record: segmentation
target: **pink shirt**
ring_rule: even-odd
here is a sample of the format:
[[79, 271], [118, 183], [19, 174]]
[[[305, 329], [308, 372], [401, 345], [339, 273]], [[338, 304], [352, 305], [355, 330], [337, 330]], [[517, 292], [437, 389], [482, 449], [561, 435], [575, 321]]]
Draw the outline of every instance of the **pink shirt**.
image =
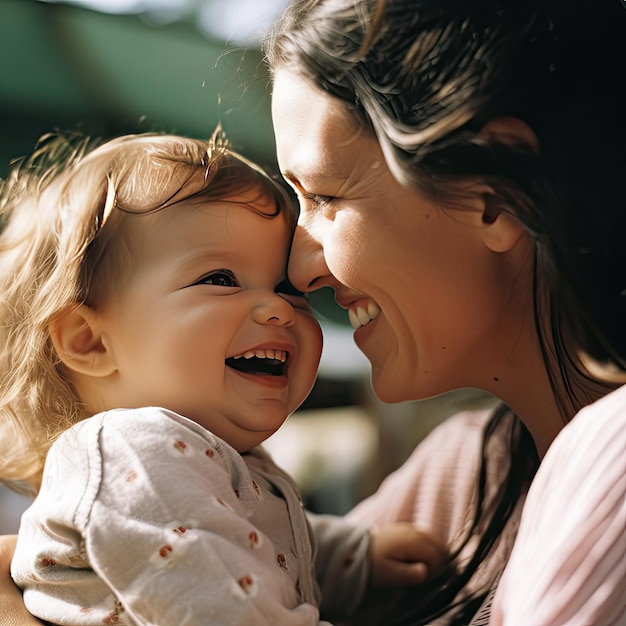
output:
[[[489, 598], [470, 622], [470, 626], [489, 624], [495, 626], [626, 626], [626, 390], [625, 386], [582, 410], [554, 441], [543, 461], [526, 498], [522, 497], [497, 543], [467, 587], [466, 592], [476, 592], [488, 587], [496, 594], [491, 607]], [[349, 517], [362, 522], [412, 521], [431, 532], [444, 545], [453, 546], [468, 528], [473, 514], [483, 429], [493, 411], [487, 410], [460, 413], [448, 419], [422, 442], [403, 466], [383, 482], [378, 492], [356, 507]], [[508, 450], [503, 437], [499, 436], [491, 443], [489, 476], [506, 468]], [[383, 605], [370, 611], [359, 624], [383, 624], [388, 606]], [[439, 626], [449, 624], [449, 617], [444, 615], [430, 624]], [[470, 543], [463, 552], [470, 552], [475, 545]]]
[[561, 432], [548, 451], [529, 491], [514, 549], [497, 591], [490, 624], [496, 626], [626, 626], [626, 385], [580, 411]]
[[[376, 493], [357, 506], [347, 517], [353, 521], [379, 523], [398, 521], [411, 521], [431, 534], [441, 544], [454, 549], [466, 535], [473, 522], [477, 494], [478, 474], [481, 463], [481, 451], [485, 427], [493, 415], [493, 408], [462, 412], [449, 418], [432, 432], [416, 449], [404, 465], [386, 479]], [[499, 539], [464, 589], [467, 596], [494, 590], [512, 549], [519, 523], [524, 496], [518, 502]], [[495, 495], [494, 491], [510, 460], [508, 441], [508, 426], [499, 429], [490, 444], [487, 471], [491, 488], [485, 495], [490, 503]], [[393, 613], [394, 597], [385, 597], [384, 602], [380, 598], [353, 622], [360, 626], [379, 625], [387, 623], [389, 612]], [[473, 626], [485, 625], [489, 618], [490, 596], [468, 625]], [[446, 614], [430, 622], [431, 626], [444, 626], [450, 623], [450, 615]], [[461, 558], [469, 557], [476, 548], [476, 542], [472, 539], [462, 551]], [[411, 595], [420, 592], [410, 590]]]

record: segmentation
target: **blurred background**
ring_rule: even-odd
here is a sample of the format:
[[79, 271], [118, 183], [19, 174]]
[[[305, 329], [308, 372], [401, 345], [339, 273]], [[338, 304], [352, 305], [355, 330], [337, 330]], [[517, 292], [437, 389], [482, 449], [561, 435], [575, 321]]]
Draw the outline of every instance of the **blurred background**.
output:
[[[272, 172], [276, 170], [270, 111], [269, 77], [262, 59], [261, 41], [287, 0], [93, 0], [57, 2], [49, 0], [0, 0], [0, 178], [6, 177], [10, 162], [31, 152], [40, 135], [58, 130], [75, 131], [103, 138], [128, 132], [161, 131], [208, 139], [218, 124], [222, 125], [233, 148]], [[306, 403], [266, 445], [276, 459], [300, 483], [307, 507], [318, 512], [343, 513], [374, 490], [387, 474], [399, 466], [427, 432], [462, 405], [482, 405], [493, 401], [483, 393], [469, 389], [422, 402], [383, 405], [370, 392], [368, 363], [354, 345], [345, 313], [336, 307], [331, 294], [322, 292], [312, 298], [324, 331], [325, 345], [318, 382]], [[0, 533], [16, 532], [21, 513], [30, 501], [0, 487]]]

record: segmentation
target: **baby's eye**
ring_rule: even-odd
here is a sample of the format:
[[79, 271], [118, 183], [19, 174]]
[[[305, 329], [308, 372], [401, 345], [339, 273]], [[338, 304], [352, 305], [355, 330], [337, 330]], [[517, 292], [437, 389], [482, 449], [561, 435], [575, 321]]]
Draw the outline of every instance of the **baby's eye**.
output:
[[204, 276], [194, 284], [203, 284], [224, 287], [238, 287], [240, 286], [233, 272], [225, 269], [219, 269], [221, 270], [216, 270]]

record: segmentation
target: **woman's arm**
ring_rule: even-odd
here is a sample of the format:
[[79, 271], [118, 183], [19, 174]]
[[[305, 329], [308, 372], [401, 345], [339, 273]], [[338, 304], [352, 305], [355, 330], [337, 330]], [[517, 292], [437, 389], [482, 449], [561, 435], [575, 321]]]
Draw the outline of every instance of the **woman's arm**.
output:
[[14, 583], [10, 576], [10, 564], [15, 549], [16, 535], [5, 535], [0, 537], [0, 626], [41, 626], [41, 623], [30, 614], [25, 608], [20, 591]]
[[[493, 409], [460, 412], [448, 418], [422, 441], [404, 465], [386, 479], [377, 492], [356, 507], [347, 516], [349, 520], [377, 525], [400, 521], [413, 523], [421, 530], [428, 532], [438, 544], [453, 553], [472, 525], [486, 427], [493, 418]], [[439, 600], [436, 592], [423, 593], [423, 589], [411, 589], [406, 591], [384, 590], [368, 590], [365, 603], [351, 623], [360, 625], [389, 623], [402, 617], [405, 623], [411, 623], [405, 617], [409, 612], [416, 622], [417, 617], [432, 613], [435, 609], [423, 607], [427, 603], [430, 608]], [[523, 502], [520, 498], [497, 542], [461, 591], [463, 597], [480, 596], [495, 585], [510, 555]], [[500, 476], [509, 463], [511, 421], [507, 418], [495, 431], [489, 442], [489, 461], [486, 467], [488, 489], [486, 495], [487, 502], [492, 502], [501, 481]], [[471, 541], [462, 549], [461, 562], [469, 560], [476, 546]], [[434, 623], [448, 623], [451, 619], [449, 615]], [[441, 608], [450, 607], [450, 599]]]

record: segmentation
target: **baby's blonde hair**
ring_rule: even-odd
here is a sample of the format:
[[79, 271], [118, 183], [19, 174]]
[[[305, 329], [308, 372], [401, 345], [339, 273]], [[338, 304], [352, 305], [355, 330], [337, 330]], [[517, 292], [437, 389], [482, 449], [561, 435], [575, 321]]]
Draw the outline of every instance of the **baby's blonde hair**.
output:
[[49, 326], [60, 313], [82, 302], [98, 309], [121, 281], [130, 264], [124, 225], [134, 214], [143, 214], [165, 209], [194, 196], [207, 201], [223, 201], [233, 197], [259, 213], [259, 206], [269, 206], [268, 219], [282, 213], [293, 227], [295, 210], [284, 190], [256, 166], [227, 148], [223, 134], [218, 130], [209, 142], [170, 135], [144, 134], [119, 137], [102, 144], [66, 135], [43, 136], [32, 156], [14, 167], [0, 191], [0, 481], [19, 492], [36, 493], [48, 448], [61, 432], [88, 416], [63, 371], [49, 336]]

